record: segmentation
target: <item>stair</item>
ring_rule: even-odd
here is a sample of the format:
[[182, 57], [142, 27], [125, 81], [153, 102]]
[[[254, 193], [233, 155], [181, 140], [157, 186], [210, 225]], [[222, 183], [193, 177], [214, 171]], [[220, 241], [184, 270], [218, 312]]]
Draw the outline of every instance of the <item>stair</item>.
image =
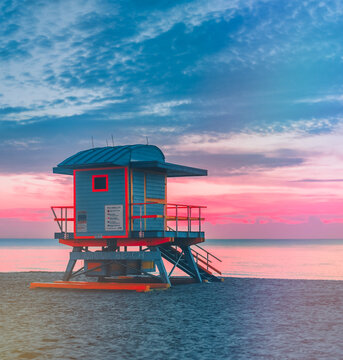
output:
[[[188, 262], [186, 257], [184, 253], [171, 245], [166, 244], [159, 247], [162, 257], [174, 265], [174, 267], [177, 267], [193, 278], [197, 278], [196, 269], [195, 271], [194, 266]], [[208, 269], [209, 265], [213, 269], [220, 274], [221, 273], [217, 270], [207, 262], [203, 260], [200, 261], [204, 264], [200, 265], [194, 258], [194, 263], [199, 273], [203, 282], [205, 280], [209, 282], [218, 282], [223, 281], [219, 277], [215, 275], [210, 271]], [[193, 251], [189, 253], [194, 257], [192, 253], [197, 253], [195, 250], [191, 249]], [[199, 259], [198, 256], [195, 258]]]

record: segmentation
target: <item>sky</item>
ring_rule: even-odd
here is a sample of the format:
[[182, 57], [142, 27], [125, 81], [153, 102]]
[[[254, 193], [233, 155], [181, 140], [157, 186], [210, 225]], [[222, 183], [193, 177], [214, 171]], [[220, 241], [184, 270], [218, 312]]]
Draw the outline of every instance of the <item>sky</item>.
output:
[[169, 162], [208, 169], [209, 177], [168, 180], [168, 201], [206, 206], [206, 238], [343, 238], [343, 4], [339, 1], [270, 1], [266, 0], [196, 1], [88, 1], [8, 0], [0, 4], [0, 237], [50, 238], [57, 229], [50, 212], [50, 205], [72, 205], [72, 177], [52, 174], [52, 168], [71, 154], [92, 147], [92, 136], [96, 147], [109, 144], [122, 145], [148, 142], [160, 147]]

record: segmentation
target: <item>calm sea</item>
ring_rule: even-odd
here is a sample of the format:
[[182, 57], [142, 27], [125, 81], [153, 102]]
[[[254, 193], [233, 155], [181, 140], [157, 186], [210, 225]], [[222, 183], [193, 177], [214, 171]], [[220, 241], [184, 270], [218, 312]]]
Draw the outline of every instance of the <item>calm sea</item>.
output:
[[[310, 279], [343, 280], [343, 240], [236, 240], [207, 240], [201, 246], [215, 255], [223, 261], [221, 262], [214, 261], [213, 265], [221, 271], [224, 276], [235, 277], [289, 279]], [[64, 271], [69, 257], [70, 248], [59, 244], [56, 240], [46, 239], [0, 239], [0, 272], [45, 271]]]

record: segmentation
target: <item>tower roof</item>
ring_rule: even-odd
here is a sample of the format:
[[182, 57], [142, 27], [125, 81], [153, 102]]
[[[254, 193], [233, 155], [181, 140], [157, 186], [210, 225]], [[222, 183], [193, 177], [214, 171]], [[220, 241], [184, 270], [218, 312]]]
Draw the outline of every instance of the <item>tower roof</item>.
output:
[[165, 157], [163, 153], [157, 146], [136, 144], [137, 145], [127, 145], [121, 146], [93, 148], [81, 151], [69, 157], [53, 168], [53, 173], [73, 175], [73, 170], [79, 169], [96, 168], [119, 166], [128, 166], [132, 168], [143, 169], [166, 173], [168, 177], [197, 176], [207, 176], [207, 170], [169, 163], [165, 162]]

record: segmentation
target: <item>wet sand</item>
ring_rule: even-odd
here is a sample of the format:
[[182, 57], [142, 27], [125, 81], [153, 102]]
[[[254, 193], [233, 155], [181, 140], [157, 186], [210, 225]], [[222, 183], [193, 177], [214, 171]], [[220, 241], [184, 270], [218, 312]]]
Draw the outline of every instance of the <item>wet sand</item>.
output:
[[155, 291], [147, 293], [104, 291], [93, 291], [42, 289], [28, 289], [30, 281], [51, 281], [61, 278], [61, 273], [28, 272], [24, 273], [0, 273], [0, 359], [194, 359], [338, 359], [342, 357], [343, 347], [340, 341], [343, 330], [343, 281], [305, 280], [289, 280], [226, 278], [224, 283], [179, 285], [165, 291]]

